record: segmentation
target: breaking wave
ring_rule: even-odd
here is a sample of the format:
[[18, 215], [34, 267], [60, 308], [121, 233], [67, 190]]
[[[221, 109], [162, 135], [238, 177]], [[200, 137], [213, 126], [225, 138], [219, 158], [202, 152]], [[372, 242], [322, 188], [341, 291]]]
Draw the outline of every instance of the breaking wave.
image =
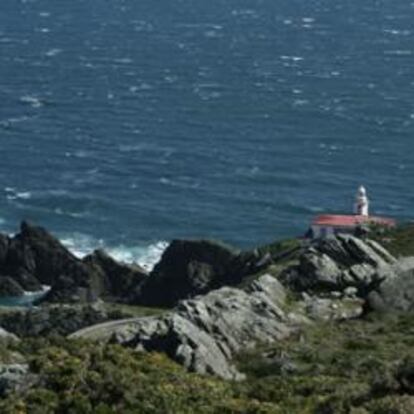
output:
[[66, 247], [78, 258], [82, 258], [91, 253], [97, 249], [103, 249], [112, 257], [118, 261], [130, 264], [137, 264], [149, 271], [157, 264], [169, 243], [165, 241], [160, 241], [146, 245], [128, 246], [124, 245], [110, 246], [102, 240], [98, 240], [90, 236], [82, 234], [75, 234], [68, 237], [61, 238], [62, 244]]

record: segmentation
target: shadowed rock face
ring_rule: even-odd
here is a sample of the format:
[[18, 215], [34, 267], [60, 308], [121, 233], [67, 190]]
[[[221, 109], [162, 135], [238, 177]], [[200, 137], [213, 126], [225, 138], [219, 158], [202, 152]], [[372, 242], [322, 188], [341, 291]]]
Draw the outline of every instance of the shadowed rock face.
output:
[[173, 306], [180, 300], [196, 296], [226, 285], [234, 285], [240, 282], [245, 275], [257, 271], [266, 264], [259, 255], [252, 253], [240, 253], [229, 247], [219, 243], [204, 240], [196, 241], [174, 240], [164, 253], [161, 260], [155, 267], [150, 276], [143, 285], [140, 293], [137, 297], [137, 302], [141, 304], [160, 306]]
[[129, 302], [135, 298], [139, 285], [148, 277], [148, 273], [144, 269], [137, 265], [129, 265], [118, 262], [101, 250], [97, 250], [92, 254], [86, 257], [82, 260], [88, 267], [93, 269], [97, 272], [101, 274], [101, 278], [105, 280], [105, 287], [107, 292], [110, 292], [114, 299], [125, 302]]
[[6, 260], [7, 254], [10, 241], [9, 237], [8, 237], [5, 235], [0, 234], [0, 264], [4, 263]]
[[[42, 228], [22, 222], [20, 233], [11, 239], [2, 237], [0, 258], [4, 258], [0, 263], [0, 274], [7, 274], [23, 289], [29, 291], [39, 290], [42, 285], [50, 285], [52, 289], [48, 296], [50, 300], [76, 300], [78, 288], [89, 289], [94, 275], [55, 238]], [[65, 291], [56, 288], [65, 284]]]
[[[118, 265], [102, 254], [97, 254], [84, 262], [78, 259], [70, 252], [54, 237], [48, 233], [45, 229], [22, 222], [20, 233], [12, 238], [5, 236], [0, 236], [0, 276], [9, 276], [15, 285], [21, 289], [20, 294], [23, 290], [32, 291], [39, 290], [42, 285], [48, 285], [52, 288], [43, 300], [51, 302], [72, 302], [93, 301], [100, 297], [130, 297], [132, 285], [138, 285], [142, 280], [142, 272], [130, 269], [126, 272], [126, 266]], [[119, 272], [119, 280], [115, 276], [115, 272]]]
[[20, 296], [24, 294], [24, 291], [18, 283], [10, 277], [4, 276], [0, 278], [0, 297], [15, 296]]

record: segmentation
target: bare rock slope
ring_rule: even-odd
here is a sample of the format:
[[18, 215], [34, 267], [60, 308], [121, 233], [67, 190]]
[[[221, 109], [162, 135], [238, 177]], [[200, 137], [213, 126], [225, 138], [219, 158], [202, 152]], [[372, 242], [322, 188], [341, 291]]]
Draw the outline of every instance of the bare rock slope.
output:
[[241, 377], [231, 362], [233, 356], [239, 351], [253, 347], [260, 343], [268, 343], [288, 336], [294, 329], [293, 324], [288, 315], [283, 309], [286, 298], [285, 288], [271, 275], [263, 275], [245, 290], [227, 287], [220, 288], [203, 296], [188, 300], [181, 301], [174, 311], [164, 316], [143, 318], [126, 321], [120, 324], [112, 323], [102, 325], [75, 333], [72, 337], [91, 337], [110, 341], [147, 351], [162, 351], [192, 371], [212, 374], [228, 379], [236, 379]]

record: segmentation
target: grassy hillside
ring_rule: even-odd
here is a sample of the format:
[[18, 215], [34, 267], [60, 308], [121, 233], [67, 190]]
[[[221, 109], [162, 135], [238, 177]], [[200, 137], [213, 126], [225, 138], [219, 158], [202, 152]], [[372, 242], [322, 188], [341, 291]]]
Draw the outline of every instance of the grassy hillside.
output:
[[38, 377], [33, 386], [22, 392], [10, 395], [0, 402], [0, 413], [84, 413], [205, 414], [209, 413], [306, 414], [343, 413], [364, 414], [414, 413], [414, 315], [381, 315], [362, 320], [333, 324], [328, 323], [310, 327], [295, 338], [239, 356], [238, 365], [248, 376], [245, 382], [233, 383], [189, 373], [161, 354], [143, 354], [115, 345], [99, 345], [81, 341], [69, 341], [62, 338], [30, 340], [3, 348], [0, 357], [7, 363], [16, 352], [29, 360], [31, 369]]
[[414, 224], [408, 224], [399, 226], [394, 229], [386, 231], [378, 231], [373, 233], [375, 239], [378, 241], [394, 255], [397, 257], [414, 256]]

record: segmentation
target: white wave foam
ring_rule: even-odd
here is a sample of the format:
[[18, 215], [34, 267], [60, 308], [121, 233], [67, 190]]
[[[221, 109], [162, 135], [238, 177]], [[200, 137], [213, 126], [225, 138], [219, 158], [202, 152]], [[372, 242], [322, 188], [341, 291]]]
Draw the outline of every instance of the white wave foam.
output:
[[62, 53], [62, 49], [56, 48], [55, 48], [48, 50], [45, 54], [45, 56], [49, 57], [53, 57], [61, 53]]
[[168, 242], [164, 241], [161, 241], [144, 246], [128, 246], [124, 245], [112, 246], [108, 246], [103, 240], [94, 238], [87, 235], [81, 234], [78, 233], [69, 237], [65, 237], [61, 239], [62, 244], [66, 247], [78, 258], [82, 258], [91, 253], [97, 249], [103, 249], [112, 257], [118, 261], [130, 264], [137, 264], [149, 271], [151, 270], [160, 259], [163, 253], [168, 246]]
[[58, 207], [53, 210], [56, 215], [66, 216], [78, 219], [87, 217], [88, 213], [89, 212], [71, 212], [66, 210], [59, 207]]
[[41, 288], [41, 290], [37, 291], [24, 291], [23, 295], [27, 297], [30, 297], [39, 298], [39, 296], [42, 296], [49, 292], [51, 288], [51, 286], [46, 285], [42, 285]]
[[39, 98], [33, 96], [27, 95], [20, 97], [20, 101], [23, 103], [29, 104], [31, 107], [35, 108], [39, 108], [43, 106], [43, 104]]
[[91, 253], [96, 249], [103, 248], [103, 240], [96, 240], [89, 236], [82, 234], [76, 233], [76, 234], [66, 237], [60, 239], [61, 243], [74, 254], [77, 258], [82, 258]]
[[30, 119], [30, 117], [26, 116], [20, 116], [18, 117], [12, 117], [5, 120], [1, 120], [0, 122], [0, 126], [2, 127], [6, 127], [6, 128], [18, 123], [23, 122], [24, 122]]
[[32, 197], [32, 193], [28, 191], [24, 191], [26, 192], [17, 192], [16, 194], [16, 198], [21, 199], [30, 199]]
[[122, 262], [129, 263], [137, 263], [145, 269], [148, 270], [152, 270], [155, 265], [160, 259], [168, 244], [167, 242], [161, 241], [163, 242], [158, 242], [145, 247], [134, 247], [120, 246], [106, 249], [109, 255], [110, 255], [115, 259]]
[[31, 198], [33, 194], [29, 191], [17, 191], [15, 188], [11, 187], [5, 187], [4, 190], [6, 192], [6, 196], [7, 200], [17, 200], [15, 199], [27, 200]]

